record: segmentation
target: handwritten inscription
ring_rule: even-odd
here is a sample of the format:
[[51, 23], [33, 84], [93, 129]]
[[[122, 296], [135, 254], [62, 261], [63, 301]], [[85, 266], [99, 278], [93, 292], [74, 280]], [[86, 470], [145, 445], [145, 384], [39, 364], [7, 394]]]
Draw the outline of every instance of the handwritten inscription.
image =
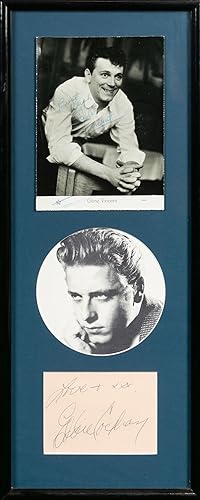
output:
[[157, 447], [157, 374], [153, 372], [137, 373], [132, 372], [126, 373], [119, 372], [115, 373], [96, 372], [54, 373], [44, 373], [44, 453], [51, 454], [156, 454]]
[[97, 107], [94, 102], [93, 103], [89, 97], [82, 98], [79, 94], [76, 94], [72, 96], [69, 95], [64, 97], [59, 98], [57, 94], [56, 101], [56, 105], [58, 110], [62, 113], [66, 113], [66, 117], [71, 112], [72, 122], [78, 122], [85, 122], [84, 131], [88, 133], [92, 137], [98, 134], [110, 129], [114, 122], [110, 109], [106, 108], [102, 110], [98, 113]]
[[[78, 393], [84, 393], [90, 390], [102, 391], [105, 387], [105, 386], [99, 383], [95, 384], [97, 385], [80, 384], [78, 378], [76, 377], [71, 380], [67, 383], [63, 383], [62, 386], [52, 393], [48, 399], [46, 405], [47, 408], [51, 405], [58, 402], [60, 398], [62, 398], [66, 396], [67, 395], [71, 396]], [[135, 392], [134, 385], [129, 382], [125, 382], [123, 383], [118, 381], [113, 384], [111, 384], [110, 388], [114, 390], [119, 390], [128, 389], [132, 388]]]
[[134, 434], [135, 445], [144, 425], [148, 422], [148, 417], [141, 421], [128, 417], [126, 408], [118, 415], [115, 408], [116, 406], [116, 401], [113, 401], [105, 411], [97, 417], [96, 422], [88, 422], [89, 417], [85, 408], [79, 415], [77, 411], [77, 403], [72, 403], [63, 410], [58, 419], [58, 424], [60, 429], [54, 439], [54, 445], [56, 448], [69, 439], [75, 439], [81, 434], [86, 434], [96, 440], [101, 438], [103, 434], [106, 434], [108, 438], [112, 432], [126, 430], [129, 426], [134, 426], [139, 429]]

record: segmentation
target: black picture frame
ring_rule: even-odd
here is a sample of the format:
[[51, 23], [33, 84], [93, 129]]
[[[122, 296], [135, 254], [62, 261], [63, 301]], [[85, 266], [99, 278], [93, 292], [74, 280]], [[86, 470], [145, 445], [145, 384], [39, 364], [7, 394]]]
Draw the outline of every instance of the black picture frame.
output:
[[[31, 2], [24, 0], [6, 0], [1, 3], [1, 149], [1, 157], [2, 161], [0, 185], [1, 203], [0, 211], [1, 217], [1, 257], [0, 261], [1, 281], [1, 289], [3, 298], [1, 316], [0, 355], [0, 379], [1, 389], [0, 418], [0, 441], [1, 445], [0, 460], [0, 474], [1, 478], [0, 491], [0, 498], [29, 498], [33, 499], [56, 498], [73, 498], [77, 496], [85, 498], [100, 498], [107, 496], [112, 499], [117, 498], [152, 497], [157, 496], [166, 497], [170, 496], [174, 498], [199, 496], [200, 492], [199, 469], [199, 455], [200, 443], [198, 399], [199, 352], [198, 331], [198, 297], [199, 252], [200, 248], [199, 241], [199, 211], [200, 207], [199, 200], [199, 123], [200, 119], [199, 92], [199, 26], [200, 4], [197, 0], [97, 0], [35, 0]], [[188, 385], [191, 390], [191, 487], [186, 490], [103, 490], [52, 490], [48, 489], [40, 490], [16, 490], [11, 487], [11, 450], [12, 446], [11, 429], [11, 317], [12, 310], [11, 293], [11, 246], [10, 171], [12, 142], [10, 135], [10, 111], [11, 89], [10, 60], [11, 15], [14, 10], [46, 10], [51, 11], [74, 10], [91, 10], [95, 11], [108, 9], [112, 10], [157, 11], [165, 12], [174, 11], [182, 12], [186, 11], [190, 13], [190, 26], [192, 42], [191, 65], [191, 119], [192, 127], [190, 140], [192, 161], [192, 170], [189, 174], [191, 181], [190, 205], [188, 217], [190, 222], [189, 263], [190, 276], [189, 299], [191, 306], [189, 322], [192, 330], [191, 353], [189, 363], [191, 374], [191, 380]]]

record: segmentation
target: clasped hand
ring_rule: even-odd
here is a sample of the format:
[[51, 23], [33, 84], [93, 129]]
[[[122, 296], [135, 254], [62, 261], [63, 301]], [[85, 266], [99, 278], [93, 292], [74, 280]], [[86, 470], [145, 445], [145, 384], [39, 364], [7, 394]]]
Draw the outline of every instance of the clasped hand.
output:
[[142, 168], [137, 164], [133, 162], [128, 162], [124, 163], [117, 159], [116, 167], [111, 169], [110, 176], [111, 176], [110, 181], [120, 192], [124, 193], [129, 194], [133, 192], [140, 186], [141, 182], [140, 180], [141, 174], [138, 169]]

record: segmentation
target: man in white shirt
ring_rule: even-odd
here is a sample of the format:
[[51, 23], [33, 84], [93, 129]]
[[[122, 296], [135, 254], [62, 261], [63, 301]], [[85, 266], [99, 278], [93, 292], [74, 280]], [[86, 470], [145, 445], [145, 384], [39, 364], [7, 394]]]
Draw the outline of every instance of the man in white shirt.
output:
[[[108, 182], [121, 193], [125, 194], [134, 192], [140, 185], [140, 174], [139, 170], [143, 164], [146, 155], [139, 149], [137, 137], [135, 133], [135, 124], [132, 104], [121, 89], [126, 62], [124, 52], [109, 48], [100, 48], [93, 52], [87, 59], [84, 77], [74, 77], [58, 86], [48, 106], [43, 112], [43, 121], [50, 154], [47, 158], [50, 163], [62, 163], [83, 173], [93, 175]], [[103, 164], [85, 155], [82, 150], [83, 144], [109, 131], [112, 140], [116, 145], [119, 156], [114, 166]]]

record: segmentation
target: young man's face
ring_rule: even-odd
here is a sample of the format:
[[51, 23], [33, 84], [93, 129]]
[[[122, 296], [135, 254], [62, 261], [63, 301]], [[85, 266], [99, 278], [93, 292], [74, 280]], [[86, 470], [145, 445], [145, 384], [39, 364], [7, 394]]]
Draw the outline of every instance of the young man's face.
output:
[[134, 300], [133, 289], [128, 283], [126, 278], [116, 273], [114, 269], [108, 265], [96, 266], [98, 265], [78, 265], [67, 267], [65, 272], [68, 291], [71, 298], [76, 319], [80, 326], [88, 336], [89, 340], [92, 344], [105, 344], [115, 340], [115, 336], [119, 336], [120, 332], [123, 336], [123, 329], [130, 323], [129, 319], [132, 313]]
[[95, 63], [95, 67], [92, 73], [87, 69], [85, 73], [90, 89], [92, 95], [95, 101], [99, 105], [105, 105], [110, 102], [117, 93], [122, 84], [124, 70], [123, 66], [118, 66], [111, 64], [110, 60], [99, 57]]

